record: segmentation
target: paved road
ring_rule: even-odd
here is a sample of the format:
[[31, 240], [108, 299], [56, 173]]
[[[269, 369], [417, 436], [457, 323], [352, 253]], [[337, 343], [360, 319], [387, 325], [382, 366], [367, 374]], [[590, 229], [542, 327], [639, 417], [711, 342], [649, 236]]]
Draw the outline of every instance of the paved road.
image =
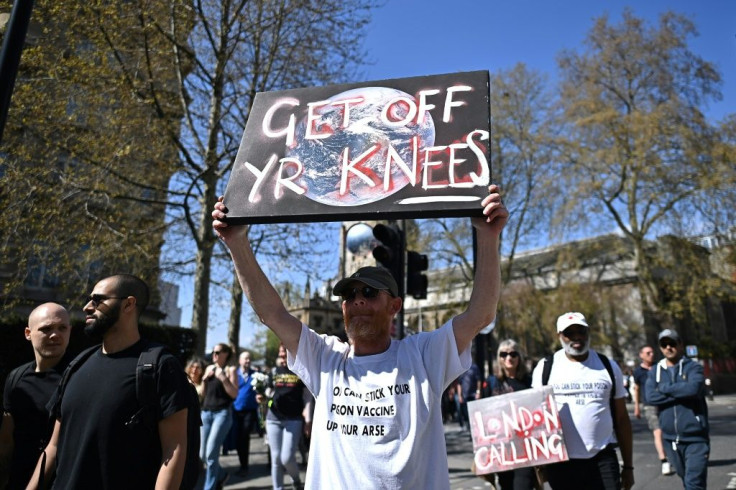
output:
[[[710, 490], [736, 489], [736, 395], [717, 396], [713, 402], [709, 402], [711, 429], [711, 455], [709, 463], [708, 486]], [[634, 443], [635, 489], [650, 490], [674, 490], [683, 487], [678, 476], [662, 476], [651, 436], [644, 420], [638, 420], [633, 417], [633, 407], [629, 405], [634, 434]], [[489, 489], [490, 485], [471, 474], [472, 445], [466, 432], [461, 432], [455, 423], [445, 425], [450, 483], [453, 490]], [[247, 478], [236, 477], [234, 473], [238, 468], [238, 460], [234, 454], [221, 457], [221, 463], [225, 468], [229, 468], [233, 474], [225, 488], [233, 490], [240, 489], [260, 489], [264, 490], [272, 488], [268, 463], [267, 448], [261, 439], [255, 436], [252, 440], [251, 472]], [[289, 476], [286, 480], [288, 489]]]

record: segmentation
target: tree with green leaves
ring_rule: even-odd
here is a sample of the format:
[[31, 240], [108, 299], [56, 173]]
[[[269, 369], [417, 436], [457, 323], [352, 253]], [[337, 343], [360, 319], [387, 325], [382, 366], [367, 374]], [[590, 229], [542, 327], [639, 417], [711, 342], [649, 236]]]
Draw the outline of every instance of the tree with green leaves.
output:
[[684, 228], [696, 235], [712, 210], [721, 209], [724, 203], [703, 198], [733, 191], [736, 175], [719, 127], [710, 123], [704, 113], [707, 102], [719, 97], [720, 76], [715, 66], [697, 55], [688, 47], [688, 40], [697, 34], [694, 23], [685, 16], [669, 12], [662, 15], [657, 26], [651, 26], [626, 9], [619, 24], [612, 24], [606, 15], [596, 20], [586, 39], [584, 52], [565, 52], [560, 56], [562, 120], [565, 134], [559, 139], [563, 154], [559, 171], [560, 229], [568, 236], [573, 232], [617, 229], [632, 241], [639, 280], [647, 339], [651, 342], [667, 320], [663, 312], [664, 299], [656, 284], [655, 271], [646, 251], [646, 239], [674, 228]]
[[[121, 13], [110, 4], [108, 16], [88, 16], [87, 2], [62, 3], [38, 0], [35, 6], [20, 66], [0, 154], [0, 250], [3, 286], [2, 299], [6, 306], [52, 298], [80, 307], [95, 281], [107, 274], [123, 271], [141, 276], [156, 290], [167, 184], [176, 150], [166, 135], [166, 125], [179, 123], [170, 96], [160, 99], [158, 113], [140, 94], [132, 93], [103, 37], [101, 29], [125, 30], [129, 48], [143, 42], [136, 18], [110, 13]], [[156, 64], [162, 71], [160, 84], [172, 83], [156, 48], [144, 53], [126, 48], [125, 55], [131, 62]]]
[[[359, 44], [373, 0], [322, 1], [222, 0], [147, 2], [110, 2], [94, 0], [80, 4], [73, 12], [87, 28], [85, 40], [100, 66], [109, 66], [118, 76], [108, 95], [119, 89], [138, 104], [149, 108], [149, 127], [134, 121], [130, 128], [137, 131], [138, 142], [149, 146], [153, 155], [159, 143], [175, 148], [175, 152], [159, 153], [146, 173], [126, 167], [110, 169], [108, 181], [125, 182], [133, 189], [125, 197], [166, 209], [167, 241], [170, 245], [161, 267], [170, 274], [193, 274], [194, 280], [192, 327], [197, 332], [200, 352], [207, 346], [210, 288], [213, 278], [213, 256], [216, 242], [211, 229], [210, 209], [223, 190], [256, 92], [351, 80], [364, 59]], [[280, 234], [281, 240], [269, 240], [283, 247], [273, 254], [282, 259], [292, 253], [306, 254], [306, 250], [290, 250], [289, 236], [309, 234], [309, 227], [275, 226], [267, 234]], [[104, 144], [118, 143], [121, 158], [128, 154], [126, 144], [113, 134], [104, 137]], [[308, 268], [308, 261], [295, 261], [295, 270]], [[235, 310], [241, 296], [235, 287], [233, 294]], [[140, 129], [156, 126], [157, 132], [148, 134]], [[151, 174], [160, 179], [151, 184]], [[162, 243], [154, 241], [157, 251]], [[86, 50], [81, 43], [78, 52]]]

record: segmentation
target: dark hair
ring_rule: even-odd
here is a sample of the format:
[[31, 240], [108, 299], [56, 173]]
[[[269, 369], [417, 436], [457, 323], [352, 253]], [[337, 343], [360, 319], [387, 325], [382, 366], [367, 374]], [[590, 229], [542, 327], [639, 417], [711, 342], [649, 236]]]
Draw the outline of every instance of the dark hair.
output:
[[638, 352], [640, 353], [646, 348], [653, 348], [652, 346], [648, 344], [645, 344], [640, 347]]
[[229, 344], [225, 343], [219, 343], [214, 346], [216, 347], [220, 347], [222, 352], [223, 351], [227, 353], [227, 361], [225, 362], [230, 362], [232, 354], [232, 350]]
[[148, 305], [150, 298], [150, 293], [147, 284], [141, 279], [136, 276], [129, 274], [117, 274], [109, 277], [115, 282], [116, 293], [120, 296], [125, 297], [132, 296], [136, 298], [136, 309], [139, 318]]

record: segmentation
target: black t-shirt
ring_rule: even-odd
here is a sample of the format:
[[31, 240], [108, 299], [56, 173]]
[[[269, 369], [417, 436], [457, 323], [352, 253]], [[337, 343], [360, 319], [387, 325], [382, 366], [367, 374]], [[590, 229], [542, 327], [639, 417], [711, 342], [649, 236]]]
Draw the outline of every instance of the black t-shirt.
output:
[[[140, 341], [123, 351], [107, 355], [98, 350], [71, 376], [60, 404], [56, 404], [54, 414], [61, 420], [55, 489], [150, 489], [154, 488], [162, 457], [158, 431], [141, 424], [125, 425], [140, 408], [135, 391], [136, 369], [138, 358], [144, 347], [144, 342]], [[163, 353], [155, 378], [159, 399], [157, 421], [187, 407], [187, 380], [181, 365], [171, 354]]]
[[281, 420], [285, 419], [289, 420], [300, 419], [304, 408], [304, 395], [303, 391], [305, 387], [303, 383], [296, 374], [284, 366], [273, 368], [272, 375], [272, 383], [274, 392], [267, 418], [275, 418]]
[[226, 409], [230, 407], [234, 400], [226, 391], [221, 380], [215, 376], [213, 376], [204, 381], [205, 387], [204, 391], [205, 395], [202, 404], [202, 410], [211, 411], [218, 411]]
[[640, 365], [634, 369], [633, 375], [635, 383], [639, 386], [639, 401], [644, 404], [648, 404], [646, 397], [646, 391], [645, 387], [649, 373], [649, 369], [643, 367]]
[[[10, 469], [10, 474], [7, 489], [12, 490], [25, 488], [32, 475], [43, 447], [49, 440], [53, 427], [46, 406], [56, 389], [64, 369], [69, 361], [69, 357], [64, 357], [55, 367], [44, 372], [35, 372], [36, 366], [35, 361], [23, 365], [17, 368], [7, 378], [4, 390], [4, 411], [12, 415], [14, 425], [13, 440], [15, 444]], [[21, 374], [12, 390], [10, 382], [16, 370]]]

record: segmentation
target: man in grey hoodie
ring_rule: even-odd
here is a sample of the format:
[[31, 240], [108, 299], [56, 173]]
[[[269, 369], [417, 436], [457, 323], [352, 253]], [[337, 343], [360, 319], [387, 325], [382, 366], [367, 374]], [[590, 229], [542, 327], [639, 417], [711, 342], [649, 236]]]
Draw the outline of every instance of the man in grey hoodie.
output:
[[650, 372], [646, 386], [647, 402], [659, 408], [659, 419], [665, 451], [668, 459], [682, 480], [686, 490], [705, 489], [707, 485], [707, 465], [709, 454], [709, 432], [707, 407], [705, 399], [705, 385], [703, 367], [698, 363], [684, 356], [684, 345], [678, 333], [671, 329], [665, 329], [659, 335], [659, 345], [664, 357]]

